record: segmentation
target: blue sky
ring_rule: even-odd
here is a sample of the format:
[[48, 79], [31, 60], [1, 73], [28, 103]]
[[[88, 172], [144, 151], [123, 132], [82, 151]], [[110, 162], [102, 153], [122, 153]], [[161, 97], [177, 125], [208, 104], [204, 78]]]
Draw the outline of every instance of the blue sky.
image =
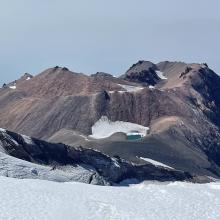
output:
[[157, 62], [164, 60], [171, 60], [191, 62], [207, 62], [211, 68], [220, 74], [220, 41], [220, 0], [109, 0], [108, 0], [21, 0], [17, 1], [9, 0], [1, 0], [0, 5], [0, 84], [16, 79], [25, 72], [36, 74], [49, 67], [58, 65], [67, 67], [76, 72], [81, 72], [90, 74], [99, 71], [109, 72], [116, 75], [124, 73], [132, 64], [141, 59]]

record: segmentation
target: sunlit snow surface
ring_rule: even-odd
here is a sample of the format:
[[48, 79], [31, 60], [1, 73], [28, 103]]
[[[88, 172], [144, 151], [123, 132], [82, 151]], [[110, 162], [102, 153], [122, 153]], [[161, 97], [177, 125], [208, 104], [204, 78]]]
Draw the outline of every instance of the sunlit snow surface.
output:
[[162, 79], [167, 79], [167, 77], [165, 77], [163, 72], [159, 71], [156, 71], [157, 76]]
[[155, 87], [151, 85], [150, 84], [149, 89], [154, 89]]
[[25, 135], [21, 135], [25, 143], [29, 144], [33, 144], [33, 142], [31, 138], [31, 137]]
[[[120, 86], [128, 92], [136, 92], [143, 89], [143, 87], [135, 86], [128, 85], [118, 84]], [[124, 92], [126, 91], [122, 91], [120, 92]]]
[[15, 90], [16, 88], [16, 84], [13, 84], [15, 85], [8, 87], [11, 89]]
[[155, 183], [141, 184], [129, 187], [105, 187], [90, 185], [79, 183], [56, 183], [47, 181], [33, 180], [22, 180], [0, 177], [0, 219], [5, 220], [74, 220], [130, 220], [220, 220], [220, 183], [200, 184], [178, 183], [180, 182], [170, 183]]
[[113, 122], [109, 120], [106, 116], [102, 116], [92, 127], [92, 134], [90, 137], [98, 139], [102, 138], [106, 138], [118, 132], [122, 132], [128, 135], [132, 135], [133, 134], [131, 133], [138, 134], [141, 136], [146, 136], [147, 132], [149, 129], [148, 127], [144, 127], [144, 126], [128, 122], [118, 121]]
[[175, 169], [165, 164], [155, 160], [148, 158], [139, 157], [141, 158], [140, 159], [144, 160], [150, 163], [155, 165], [156, 166], [160, 166], [171, 169]]

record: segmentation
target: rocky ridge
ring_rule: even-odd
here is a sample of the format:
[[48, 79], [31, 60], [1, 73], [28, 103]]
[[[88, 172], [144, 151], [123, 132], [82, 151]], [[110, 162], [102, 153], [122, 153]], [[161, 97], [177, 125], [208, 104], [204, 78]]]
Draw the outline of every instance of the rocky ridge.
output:
[[[220, 176], [220, 98], [219, 94], [220, 88], [220, 77], [205, 64], [174, 62], [167, 61], [156, 64], [146, 61], [139, 61], [120, 77], [114, 77], [109, 74], [100, 72], [91, 76], [80, 73], [74, 73], [65, 68], [57, 67], [51, 68], [28, 80], [17, 80], [16, 87], [10, 88], [11, 84], [4, 86], [0, 91], [0, 126], [9, 130], [37, 138], [70, 145], [96, 149], [110, 156], [118, 156], [133, 163], [146, 164], [141, 158], [150, 158], [164, 163], [177, 169], [197, 175], [211, 176], [215, 178]], [[92, 127], [103, 115], [111, 121], [129, 122], [149, 128], [149, 132], [141, 140], [129, 141], [123, 135], [99, 139], [91, 139]]]

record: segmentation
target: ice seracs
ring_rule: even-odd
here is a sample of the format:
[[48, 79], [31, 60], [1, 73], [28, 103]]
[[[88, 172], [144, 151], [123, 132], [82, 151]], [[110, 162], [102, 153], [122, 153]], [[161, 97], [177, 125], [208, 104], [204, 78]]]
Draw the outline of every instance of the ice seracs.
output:
[[157, 75], [160, 79], [166, 80], [168, 78], [166, 77], [165, 77], [163, 72], [156, 70], [158, 71], [155, 71]]
[[26, 161], [7, 155], [7, 152], [5, 152], [4, 148], [1, 147], [1, 141], [0, 143], [0, 179], [2, 175], [3, 176], [14, 178], [23, 179], [36, 179], [53, 181], [60, 182], [70, 182], [68, 181], [84, 182], [89, 183], [90, 179], [92, 176], [94, 172], [93, 171], [88, 169], [84, 166], [84, 167], [79, 165], [75, 166], [55, 166], [54, 170], [52, 166], [44, 165], [37, 164]]
[[110, 120], [109, 120], [107, 116], [102, 116], [92, 127], [92, 135], [89, 136], [96, 139], [106, 138], [109, 137], [115, 133], [121, 132], [126, 134], [128, 136], [134, 135], [138, 135], [142, 137], [146, 136], [147, 132], [150, 129], [147, 127], [145, 127], [141, 125], [129, 122], [120, 121], [116, 121], [114, 122]]

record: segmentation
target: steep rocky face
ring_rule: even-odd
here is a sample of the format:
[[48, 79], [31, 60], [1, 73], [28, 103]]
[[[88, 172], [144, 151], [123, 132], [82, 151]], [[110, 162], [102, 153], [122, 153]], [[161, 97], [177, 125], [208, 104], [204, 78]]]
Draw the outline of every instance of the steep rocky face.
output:
[[219, 94], [220, 88], [220, 77], [211, 70], [206, 66], [202, 66], [198, 71], [198, 72], [190, 77], [191, 87], [192, 85], [193, 89], [190, 97], [191, 101], [196, 108], [199, 109], [200, 114], [204, 114], [200, 117], [204, 117], [204, 123], [200, 125], [198, 121], [197, 123], [200, 127], [201, 136], [199, 146], [204, 149], [204, 150], [219, 166], [220, 164], [219, 154], [220, 142], [219, 129], [220, 131], [220, 98]]
[[154, 86], [160, 79], [156, 73], [157, 67], [156, 65], [148, 61], [139, 61], [139, 62], [135, 64], [131, 67], [129, 69], [125, 74], [120, 77], [123, 79], [128, 80], [134, 82], [141, 83], [145, 83], [149, 85], [153, 85]]
[[[145, 180], [153, 180], [168, 181], [176, 180], [201, 181], [196, 177], [184, 172], [156, 166], [150, 164], [146, 165], [134, 165], [125, 161], [118, 157], [116, 158], [112, 158], [97, 151], [91, 149], [77, 148], [72, 147], [62, 144], [55, 144], [35, 139], [4, 130], [0, 130], [0, 175], [4, 175], [19, 178], [32, 178], [47, 179], [57, 181], [77, 181], [102, 185], [113, 184], [117, 184], [124, 180], [133, 179], [139, 182]], [[204, 181], [210, 181], [207, 177]]]
[[[188, 64], [180, 62], [163, 62], [156, 64], [144, 61], [140, 61], [135, 64], [120, 78], [113, 77], [109, 74], [101, 73], [89, 76], [72, 72], [65, 68], [57, 67], [49, 69], [31, 79], [16, 83], [16, 88], [5, 87], [0, 90], [0, 126], [21, 133], [38, 138], [49, 139], [55, 142], [71, 143], [100, 150], [105, 153], [112, 156], [117, 155], [130, 161], [141, 164], [144, 162], [139, 157], [148, 157], [165, 163], [178, 169], [201, 175], [220, 176], [220, 133], [219, 129], [220, 123], [220, 98], [219, 94], [220, 84], [220, 77], [208, 68], [207, 64]], [[86, 136], [92, 134], [92, 126], [103, 116], [107, 116], [110, 121], [117, 121], [132, 122], [149, 128], [149, 133], [139, 141], [129, 141], [120, 136], [122, 140], [111, 138], [104, 140], [92, 140]], [[75, 138], [71, 138], [71, 133]], [[67, 130], [69, 132], [61, 132]]]
[[193, 75], [191, 78], [191, 84], [192, 86], [200, 96], [201, 100], [195, 98], [194, 100], [195, 104], [196, 105], [213, 121], [216, 125], [220, 126], [220, 117], [219, 119], [220, 111], [220, 98], [219, 94], [220, 88], [220, 77], [215, 73], [207, 67], [201, 67], [198, 71], [198, 73]]

